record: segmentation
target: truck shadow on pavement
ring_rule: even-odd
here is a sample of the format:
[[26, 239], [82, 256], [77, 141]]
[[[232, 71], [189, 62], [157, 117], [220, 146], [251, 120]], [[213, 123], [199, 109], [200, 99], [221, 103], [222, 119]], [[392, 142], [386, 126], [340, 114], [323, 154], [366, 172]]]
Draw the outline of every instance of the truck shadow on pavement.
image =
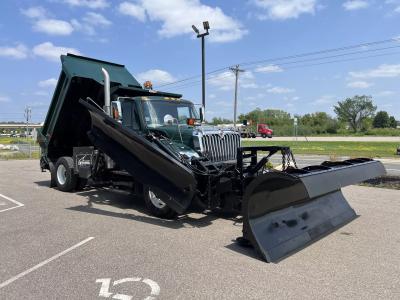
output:
[[[169, 220], [149, 216], [142, 198], [124, 190], [104, 188], [88, 188], [74, 193], [87, 199], [87, 205], [79, 205], [67, 208], [69, 210], [78, 212], [137, 221], [153, 225], [166, 227], [172, 229], [195, 228], [201, 228], [212, 225], [215, 220], [222, 218], [231, 221], [233, 226], [242, 226], [242, 219], [239, 217], [234, 217], [215, 212], [206, 212], [183, 215], [175, 219]], [[243, 254], [255, 259], [260, 260], [253, 248], [245, 247], [240, 246], [233, 238], [230, 244], [226, 245], [225, 248], [238, 253]], [[39, 186], [44, 186], [49, 187], [50, 181], [38, 181], [34, 182]], [[121, 209], [126, 210], [135, 211], [137, 212], [120, 212]]]
[[[209, 226], [217, 219], [222, 217], [216, 213], [212, 212], [197, 214], [190, 214], [179, 216], [178, 218], [169, 220], [149, 216], [142, 198], [123, 190], [113, 189], [97, 188], [95, 189], [86, 189], [76, 193], [81, 196], [87, 198], [87, 205], [80, 205], [68, 208], [66, 209], [75, 211], [105, 216], [132, 220], [146, 223], [154, 225], [166, 227], [174, 229], [189, 228], [199, 228]], [[232, 218], [228, 218], [235, 223], [240, 222], [239, 220]], [[121, 212], [120, 209], [129, 210], [131, 212]], [[137, 214], [131, 211], [137, 211]], [[104, 209], [100, 206], [104, 205]]]

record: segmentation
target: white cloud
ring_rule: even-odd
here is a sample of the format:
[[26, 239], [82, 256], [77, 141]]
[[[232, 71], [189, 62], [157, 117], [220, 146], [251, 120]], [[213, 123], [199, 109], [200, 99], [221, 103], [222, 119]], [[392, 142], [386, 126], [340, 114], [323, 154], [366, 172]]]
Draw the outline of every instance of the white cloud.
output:
[[364, 89], [371, 87], [374, 84], [364, 81], [352, 81], [347, 84], [347, 87], [351, 88]]
[[10, 100], [11, 99], [7, 96], [0, 95], [0, 102], [9, 102]]
[[38, 86], [44, 88], [50, 87], [51, 88], [55, 87], [57, 83], [57, 79], [53, 78], [48, 78], [50, 79], [43, 80], [38, 82]]
[[161, 28], [157, 33], [162, 37], [169, 38], [184, 34], [189, 34], [195, 36], [191, 26], [195, 24], [198, 28], [202, 28], [202, 22], [208, 19], [211, 29], [210, 28], [211, 35], [207, 38], [212, 42], [225, 42], [234, 41], [242, 38], [247, 32], [239, 21], [234, 19], [223, 12], [221, 8], [217, 7], [211, 7], [203, 4], [198, 0], [171, 0], [167, 1], [163, 0], [138, 0], [135, 5], [130, 2], [122, 2], [119, 7], [119, 11], [131, 16], [141, 21], [147, 20], [154, 22], [161, 22]]
[[47, 14], [46, 10], [42, 7], [38, 6], [36, 7], [31, 7], [27, 9], [22, 9], [21, 12], [24, 15], [28, 17], [33, 19], [38, 18], [44, 18]]
[[395, 13], [399, 13], [400, 11], [400, 1], [398, 0], [386, 0], [385, 3], [389, 5], [394, 5], [395, 7], [394, 6], [394, 11]]
[[391, 96], [395, 94], [395, 92], [390, 90], [385, 90], [387, 91], [382, 91], [375, 94], [375, 96], [380, 97], [384, 97]]
[[324, 95], [318, 98], [318, 99], [311, 103], [313, 105], [324, 105], [331, 104], [336, 101], [336, 96], [330, 95]]
[[103, 27], [109, 27], [112, 23], [112, 22], [99, 13], [89, 12], [82, 18], [82, 22], [77, 20], [72, 18], [71, 23], [75, 30], [91, 36], [96, 35], [96, 29], [94, 28]]
[[135, 18], [142, 22], [144, 22], [146, 19], [146, 15], [145, 10], [142, 6], [129, 2], [122, 2], [118, 7], [118, 11], [122, 14], [130, 16]]
[[233, 107], [233, 103], [230, 102], [232, 101], [216, 101], [218, 102], [214, 102], [214, 104], [220, 107], [227, 108], [231, 108]]
[[[93, 36], [96, 35], [96, 29], [94, 28], [104, 27], [102, 28], [111, 26], [112, 22], [105, 17], [101, 14], [93, 12], [88, 12], [82, 19], [82, 21], [77, 21], [79, 20], [73, 19], [71, 20], [71, 24], [77, 32], [78, 31], [79, 31], [85, 34]], [[97, 39], [97, 41], [101, 41], [105, 39]]]
[[60, 36], [70, 35], [74, 30], [73, 26], [69, 22], [62, 20], [47, 17], [49, 16], [48, 12], [42, 7], [32, 7], [25, 10], [21, 10], [21, 13], [29, 18], [33, 21], [33, 30], [39, 32], [45, 33], [51, 35], [62, 35]]
[[245, 89], [250, 88], [259, 88], [259, 87], [256, 83], [252, 82], [248, 83], [245, 83], [241, 84], [242, 89], [243, 88], [247, 88]]
[[351, 0], [343, 3], [343, 5], [344, 9], [349, 11], [353, 10], [357, 10], [366, 8], [371, 4], [367, 1], [363, 0]]
[[255, 0], [255, 3], [257, 6], [266, 10], [266, 15], [261, 15], [262, 19], [284, 20], [286, 19], [297, 18], [303, 14], [314, 14], [317, 8], [317, 0]]
[[392, 78], [400, 76], [400, 64], [383, 64], [374, 69], [367, 70], [363, 71], [354, 72], [350, 72], [349, 75], [354, 78], [365, 78], [363, 79], [370, 78]]
[[85, 34], [90, 35], [96, 35], [96, 28], [101, 27], [108, 27], [113, 23], [101, 14], [93, 12], [87, 12], [84, 16], [81, 21], [73, 18], [70, 22], [49, 17], [49, 13], [42, 7], [32, 7], [25, 10], [21, 10], [21, 13], [31, 19], [33, 23], [33, 30], [51, 35], [57, 35], [64, 36], [69, 35], [75, 31], [79, 31]]
[[146, 81], [150, 81], [154, 84], [152, 85], [155, 86], [162, 84], [170, 83], [176, 81], [176, 78], [166, 71], [158, 69], [152, 69], [138, 74], [136, 77], [140, 83], [144, 83]]
[[28, 49], [25, 45], [21, 44], [19, 44], [13, 47], [11, 46], [0, 46], [0, 57], [8, 57], [16, 59], [23, 59], [27, 57], [28, 55]]
[[72, 6], [83, 7], [87, 7], [93, 9], [100, 9], [108, 7], [109, 5], [108, 1], [104, 0], [62, 0], [62, 2], [66, 3]]
[[72, 19], [71, 22], [72, 27], [73, 25], [74, 30], [84, 33], [84, 34], [92, 36], [96, 34], [96, 32], [93, 26], [90, 25], [79, 21], [75, 19]]
[[74, 30], [73, 26], [68, 22], [62, 20], [54, 19], [42, 19], [36, 21], [33, 27], [34, 30], [40, 32], [45, 33], [51, 35], [70, 35]]
[[87, 12], [85, 16], [83, 17], [83, 21], [94, 26], [102, 26], [106, 27], [111, 25], [112, 23], [111, 21], [106, 18], [101, 14], [93, 12]]
[[60, 57], [60, 55], [70, 53], [80, 55], [80, 53], [77, 49], [66, 47], [53, 45], [51, 42], [45, 42], [35, 46], [33, 49], [33, 54], [51, 61], [59, 61]]
[[49, 92], [47, 91], [40, 90], [35, 92], [34, 91], [34, 95], [39, 96], [49, 96]]
[[289, 88], [281, 87], [272, 87], [268, 89], [267, 90], [268, 93], [277, 94], [285, 94], [294, 92], [295, 90]]
[[[235, 80], [235, 76], [232, 71], [227, 71], [213, 75], [210, 76], [208, 80], [210, 84], [211, 85], [225, 91], [234, 89]], [[239, 86], [239, 87], [248, 88], [253, 88], [258, 87], [253, 81], [254, 77], [252, 73], [249, 71], [245, 71], [247, 72], [241, 73], [239, 75], [239, 80], [238, 78]]]
[[255, 72], [266, 73], [272, 73], [283, 72], [283, 70], [280, 66], [276, 65], [268, 65], [264, 66], [256, 67]]

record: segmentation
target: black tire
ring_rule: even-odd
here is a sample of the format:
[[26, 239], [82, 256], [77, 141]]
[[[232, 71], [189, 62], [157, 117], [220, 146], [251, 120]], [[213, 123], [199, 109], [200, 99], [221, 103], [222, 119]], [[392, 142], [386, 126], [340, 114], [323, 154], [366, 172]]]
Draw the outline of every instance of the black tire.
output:
[[[74, 191], [77, 185], [78, 178], [76, 174], [74, 174], [73, 165], [73, 159], [70, 157], [62, 157], [57, 160], [57, 161], [55, 169], [55, 178], [58, 189], [65, 192], [69, 192]], [[57, 176], [59, 175], [58, 173], [63, 171], [62, 168], [64, 168], [65, 169], [63, 175]]]
[[56, 171], [54, 163], [50, 161], [49, 164], [48, 162], [51, 177], [50, 182], [50, 187], [52, 188], [57, 186], [56, 177]]
[[271, 138], [272, 138], [272, 135], [269, 135], [266, 137]]
[[261, 138], [266, 138], [266, 135], [264, 134], [260, 135], [263, 137]]
[[[150, 194], [151, 192], [155, 195], [151, 190], [152, 189], [148, 186], [144, 188], [144, 199], [146, 208], [147, 208], [152, 215], [158, 217], [158, 218], [171, 219], [175, 218], [178, 214], [167, 205], [165, 204], [166, 205], [162, 207], [158, 207], [154, 204], [150, 198]], [[157, 198], [159, 198], [162, 202], [162, 196], [156, 194]]]

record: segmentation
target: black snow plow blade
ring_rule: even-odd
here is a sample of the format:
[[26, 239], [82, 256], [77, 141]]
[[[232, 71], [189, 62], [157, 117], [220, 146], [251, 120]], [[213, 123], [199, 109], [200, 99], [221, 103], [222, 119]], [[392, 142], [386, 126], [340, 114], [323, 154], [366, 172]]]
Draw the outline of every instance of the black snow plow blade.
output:
[[100, 149], [133, 176], [137, 180], [142, 183], [151, 187], [158, 192], [167, 196], [162, 198], [172, 209], [179, 213], [184, 212], [190, 204], [193, 197], [196, 181], [191, 170], [139, 134], [132, 130], [126, 128], [112, 118], [96, 107], [81, 99], [79, 102], [87, 108], [90, 114], [91, 120], [91, 129], [88, 135], [94, 145]]
[[382, 163], [369, 159], [355, 159], [341, 162], [326, 162], [317, 166], [311, 166], [301, 169], [289, 169], [284, 172], [272, 171], [256, 177], [246, 187], [243, 200], [243, 237], [250, 242], [266, 261], [275, 262], [301, 249], [356, 218], [356, 213], [349, 205], [341, 191], [342, 187], [363, 181], [386, 174]]

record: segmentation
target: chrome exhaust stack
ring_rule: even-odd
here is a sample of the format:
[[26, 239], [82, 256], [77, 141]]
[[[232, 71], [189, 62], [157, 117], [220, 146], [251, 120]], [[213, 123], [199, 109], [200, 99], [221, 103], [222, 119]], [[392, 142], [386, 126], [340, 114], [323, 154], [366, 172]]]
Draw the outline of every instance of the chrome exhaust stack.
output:
[[106, 113], [106, 114], [111, 116], [111, 109], [110, 90], [110, 77], [108, 71], [104, 68], [101, 69], [104, 77], [104, 106], [103, 108]]

